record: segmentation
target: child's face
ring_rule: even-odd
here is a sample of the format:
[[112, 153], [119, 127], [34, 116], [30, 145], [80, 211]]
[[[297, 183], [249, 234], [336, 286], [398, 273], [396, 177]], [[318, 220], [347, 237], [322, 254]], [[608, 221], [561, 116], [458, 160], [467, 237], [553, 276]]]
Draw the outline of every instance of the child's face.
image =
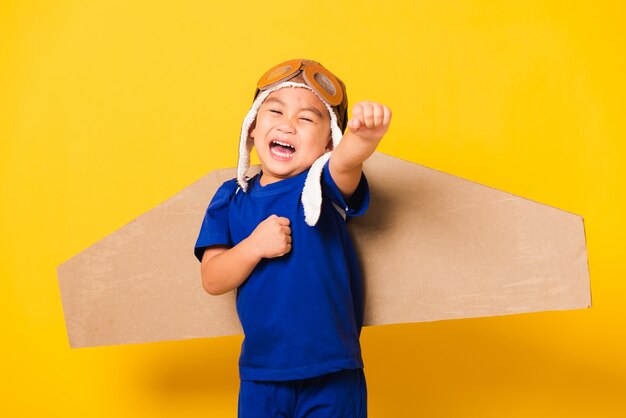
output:
[[[301, 173], [311, 167], [313, 162], [332, 147], [330, 127], [330, 118], [327, 108], [313, 92], [305, 88], [285, 87], [270, 93], [259, 109], [255, 123], [250, 133], [254, 140], [254, 144], [263, 172], [264, 185], [270, 183], [294, 176]], [[276, 145], [275, 141], [279, 142], [287, 146]]]

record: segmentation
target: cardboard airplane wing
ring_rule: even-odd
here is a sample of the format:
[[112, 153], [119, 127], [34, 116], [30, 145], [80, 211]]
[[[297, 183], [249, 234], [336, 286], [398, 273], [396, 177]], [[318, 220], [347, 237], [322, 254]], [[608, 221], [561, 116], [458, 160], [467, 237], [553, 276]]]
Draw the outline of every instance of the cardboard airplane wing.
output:
[[[581, 216], [410, 162], [377, 152], [363, 164], [371, 192], [370, 207], [365, 215], [351, 219], [348, 226], [356, 247], [364, 277], [364, 326], [502, 315], [529, 312], [586, 308], [591, 306], [591, 298], [584, 224]], [[222, 182], [236, 176], [233, 168], [213, 171], [158, 206], [135, 219], [57, 267], [67, 330], [71, 348], [233, 335], [242, 333], [235, 306], [235, 291], [213, 297], [202, 290], [199, 264], [192, 252], [205, 211], [213, 195]]]

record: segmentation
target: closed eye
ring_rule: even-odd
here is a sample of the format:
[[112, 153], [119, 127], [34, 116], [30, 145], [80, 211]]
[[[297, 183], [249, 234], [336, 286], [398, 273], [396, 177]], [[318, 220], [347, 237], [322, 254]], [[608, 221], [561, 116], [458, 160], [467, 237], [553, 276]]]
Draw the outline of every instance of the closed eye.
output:
[[314, 121], [308, 118], [302, 117], [299, 119], [301, 119], [305, 121], [312, 122]]
[[270, 112], [278, 114], [283, 114], [279, 111], [274, 109], [270, 109]]

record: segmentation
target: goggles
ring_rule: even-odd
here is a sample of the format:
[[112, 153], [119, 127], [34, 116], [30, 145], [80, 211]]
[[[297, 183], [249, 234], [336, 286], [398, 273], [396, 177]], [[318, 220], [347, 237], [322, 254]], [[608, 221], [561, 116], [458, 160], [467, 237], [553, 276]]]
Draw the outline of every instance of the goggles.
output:
[[344, 98], [342, 85], [336, 77], [320, 64], [316, 62], [300, 59], [294, 59], [282, 63], [275, 66], [269, 70], [261, 77], [257, 83], [258, 92], [272, 87], [282, 82], [287, 81], [301, 74], [307, 85], [312, 88], [332, 106], [337, 106], [341, 104]]

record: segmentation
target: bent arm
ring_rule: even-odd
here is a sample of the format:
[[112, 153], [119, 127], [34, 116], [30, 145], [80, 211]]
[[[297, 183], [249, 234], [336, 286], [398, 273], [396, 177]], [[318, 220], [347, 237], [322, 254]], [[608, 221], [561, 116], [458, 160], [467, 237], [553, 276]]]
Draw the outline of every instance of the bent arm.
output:
[[206, 248], [203, 256], [201, 266], [202, 285], [206, 292], [212, 295], [220, 295], [233, 290], [242, 284], [249, 276], [261, 259], [250, 247], [250, 241], [246, 239], [235, 246], [231, 248], [224, 245], [218, 245]]

